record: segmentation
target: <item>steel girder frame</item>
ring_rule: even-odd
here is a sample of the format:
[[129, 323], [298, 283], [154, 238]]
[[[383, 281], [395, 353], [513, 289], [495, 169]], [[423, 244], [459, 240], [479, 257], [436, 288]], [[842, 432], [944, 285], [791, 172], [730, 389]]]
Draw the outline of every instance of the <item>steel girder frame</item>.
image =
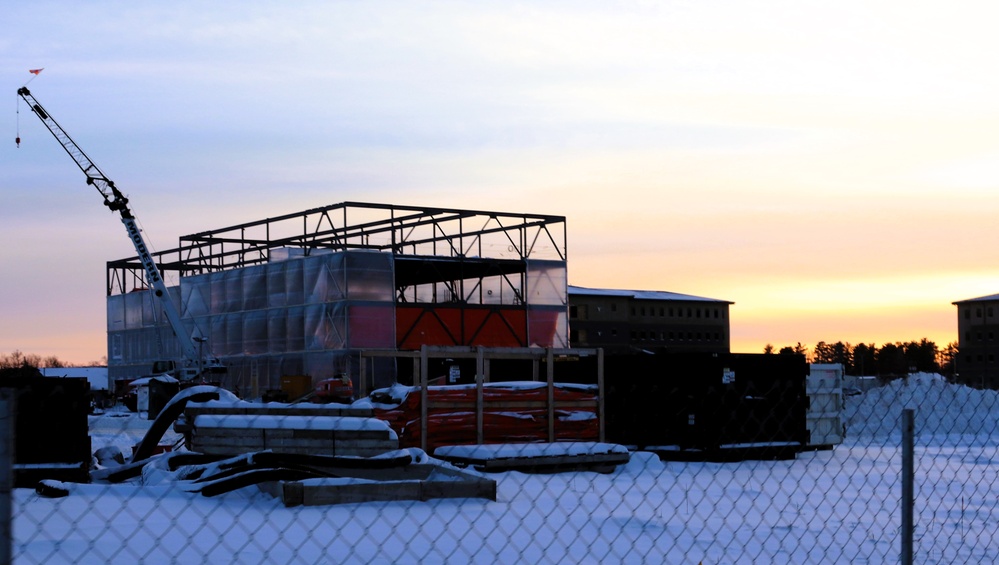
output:
[[[180, 237], [178, 247], [152, 254], [164, 275], [187, 276], [244, 267], [269, 262], [273, 253], [309, 254], [316, 249], [339, 250], [361, 249], [390, 252], [398, 256], [421, 256], [487, 259], [529, 259], [566, 260], [566, 232], [564, 216], [351, 202], [345, 202], [323, 207]], [[108, 262], [107, 290], [109, 295], [123, 293], [142, 287], [142, 267], [136, 257]]]

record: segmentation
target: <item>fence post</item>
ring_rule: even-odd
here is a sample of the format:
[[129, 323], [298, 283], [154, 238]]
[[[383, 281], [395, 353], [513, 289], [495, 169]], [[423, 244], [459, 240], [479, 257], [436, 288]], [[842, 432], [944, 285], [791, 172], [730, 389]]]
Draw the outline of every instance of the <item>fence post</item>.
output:
[[7, 564], [12, 563], [12, 508], [13, 470], [13, 459], [14, 403], [11, 398], [13, 389], [7, 388], [0, 388], [0, 563]]
[[901, 546], [901, 565], [913, 565], [913, 553], [914, 523], [913, 519], [914, 503], [914, 409], [904, 409], [902, 415], [902, 470]]

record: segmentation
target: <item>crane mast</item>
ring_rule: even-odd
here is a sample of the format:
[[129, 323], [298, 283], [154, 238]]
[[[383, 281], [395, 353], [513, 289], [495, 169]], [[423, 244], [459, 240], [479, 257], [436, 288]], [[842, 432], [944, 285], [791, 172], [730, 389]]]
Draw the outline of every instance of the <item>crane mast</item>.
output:
[[[217, 359], [204, 357], [199, 351], [190, 335], [185, 331], [179, 312], [170, 297], [166, 285], [137, 224], [136, 220], [128, 205], [129, 200], [72, 139], [31, 94], [27, 87], [20, 87], [17, 92], [53, 135], [86, 176], [86, 184], [94, 186], [103, 198], [104, 205], [112, 212], [117, 212], [136, 251], [144, 270], [147, 283], [158, 300], [169, 323], [180, 344], [182, 355], [187, 371], [178, 372], [182, 380], [190, 380], [206, 370], [217, 372], [221, 366]], [[199, 364], [196, 374], [192, 370], [195, 363]]]

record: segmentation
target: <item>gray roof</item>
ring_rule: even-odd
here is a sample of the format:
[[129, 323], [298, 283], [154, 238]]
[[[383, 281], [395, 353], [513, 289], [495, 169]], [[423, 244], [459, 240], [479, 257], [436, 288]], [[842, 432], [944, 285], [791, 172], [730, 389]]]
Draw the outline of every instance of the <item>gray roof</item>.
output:
[[609, 289], [597, 289], [568, 285], [568, 295], [603, 296], [628, 297], [637, 300], [685, 301], [695, 301], [734, 304], [734, 302], [690, 295], [663, 291], [631, 290]]
[[999, 301], [999, 294], [995, 294], [986, 296], [957, 301], [953, 302], [954, 305], [965, 303], [976, 302], [982, 302]]

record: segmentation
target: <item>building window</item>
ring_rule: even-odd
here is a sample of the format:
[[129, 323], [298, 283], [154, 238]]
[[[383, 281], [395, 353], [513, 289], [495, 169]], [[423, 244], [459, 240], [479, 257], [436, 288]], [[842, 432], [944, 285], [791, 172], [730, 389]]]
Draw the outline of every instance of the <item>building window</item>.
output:
[[617, 311], [617, 305], [615, 304], [610, 304], [612, 313]]
[[970, 308], [966, 308], [964, 311], [964, 315], [965, 319], [970, 319], [971, 317], [971, 310]]
[[976, 316], [977, 318], [981, 318], [982, 316], [982, 309], [980, 308], [976, 308]]
[[672, 307], [671, 306], [668, 310], [669, 317], [673, 317], [674, 315], [674, 311]]
[[573, 305], [571, 306], [570, 307], [570, 319], [577, 319], [578, 317], [578, 307], [574, 305]]
[[612, 337], [616, 337], [618, 336], [618, 332], [616, 329], [612, 329], [611, 332]]
[[987, 310], [987, 316], [989, 317], [993, 317], [993, 307], [989, 306]]
[[661, 317], [665, 317], [665, 308], [661, 307], [659, 309], [659, 316]]

